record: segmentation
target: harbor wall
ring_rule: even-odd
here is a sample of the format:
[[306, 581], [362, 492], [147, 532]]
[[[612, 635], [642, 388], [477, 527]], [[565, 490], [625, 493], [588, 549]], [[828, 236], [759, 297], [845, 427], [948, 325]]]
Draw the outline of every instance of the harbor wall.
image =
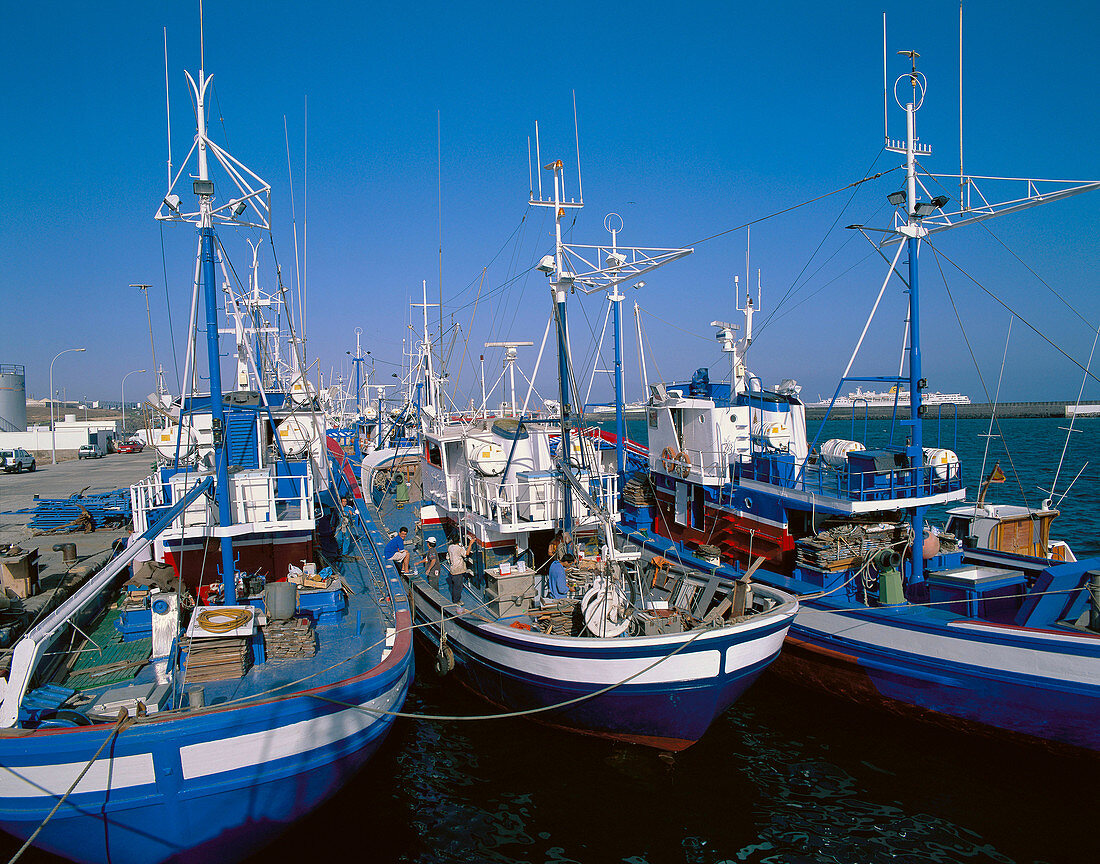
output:
[[[1012, 402], [1001, 403], [996, 406], [996, 415], [1000, 418], [1048, 418], [1069, 416], [1075, 406], [1064, 401]], [[924, 419], [933, 419], [937, 417], [952, 418], [957, 415], [961, 419], [987, 419], [993, 414], [993, 405], [985, 403], [974, 403], [966, 405], [928, 405]], [[893, 406], [862, 406], [855, 407], [834, 407], [829, 419], [851, 419], [854, 410], [857, 417], [874, 417], [891, 417], [894, 410]], [[818, 419], [824, 418], [828, 410], [825, 406], [806, 406], [807, 418]], [[1077, 413], [1079, 417], [1089, 413], [1100, 413], [1100, 406], [1089, 406], [1081, 405]], [[909, 406], [897, 408], [899, 416], [908, 416]], [[1096, 412], [1085, 411], [1086, 407], [1096, 409]]]

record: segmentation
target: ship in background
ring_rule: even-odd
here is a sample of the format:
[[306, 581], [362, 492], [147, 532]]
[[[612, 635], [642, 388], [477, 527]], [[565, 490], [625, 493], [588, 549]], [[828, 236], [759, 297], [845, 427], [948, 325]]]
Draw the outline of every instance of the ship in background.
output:
[[[855, 406], [878, 407], [910, 407], [910, 393], [908, 389], [893, 386], [884, 391], [864, 390], [858, 386], [855, 390], [850, 392], [845, 396], [837, 396], [835, 400], [825, 399], [807, 403], [807, 407], [851, 407]], [[921, 404], [925, 406], [936, 405], [967, 405], [972, 404], [969, 396], [961, 393], [950, 393], [921, 391]]]

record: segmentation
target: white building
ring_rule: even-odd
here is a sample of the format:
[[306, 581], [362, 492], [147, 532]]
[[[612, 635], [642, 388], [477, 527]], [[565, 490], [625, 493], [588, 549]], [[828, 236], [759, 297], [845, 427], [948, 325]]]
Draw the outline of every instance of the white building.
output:
[[56, 422], [56, 431], [52, 434], [48, 424], [29, 426], [27, 432], [0, 432], [0, 448], [5, 449], [20, 447], [32, 451], [48, 451], [52, 448], [61, 451], [77, 450], [81, 445], [89, 443], [99, 443], [105, 450], [107, 438], [120, 438], [121, 421], [100, 419], [78, 420], [75, 414], [66, 414], [64, 420]]

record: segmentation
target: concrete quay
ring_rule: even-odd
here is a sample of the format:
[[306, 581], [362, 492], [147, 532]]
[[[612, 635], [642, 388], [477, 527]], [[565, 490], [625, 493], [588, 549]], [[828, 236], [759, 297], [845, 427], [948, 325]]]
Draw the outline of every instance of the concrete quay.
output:
[[[111, 454], [100, 459], [61, 462], [55, 465], [39, 462], [35, 473], [0, 474], [0, 544], [16, 544], [24, 550], [39, 549], [39, 592], [22, 603], [29, 623], [52, 609], [92, 573], [110, 559], [112, 544], [130, 534], [126, 529], [100, 529], [88, 534], [79, 531], [34, 535], [29, 526], [34, 512], [15, 512], [34, 508], [36, 496], [43, 498], [67, 498], [76, 493], [95, 494], [127, 487], [151, 473], [153, 457], [150, 452], [130, 454]], [[62, 552], [53, 550], [53, 545], [72, 542], [76, 547], [77, 561], [65, 564]], [[10, 646], [0, 645], [0, 673], [10, 661]]]

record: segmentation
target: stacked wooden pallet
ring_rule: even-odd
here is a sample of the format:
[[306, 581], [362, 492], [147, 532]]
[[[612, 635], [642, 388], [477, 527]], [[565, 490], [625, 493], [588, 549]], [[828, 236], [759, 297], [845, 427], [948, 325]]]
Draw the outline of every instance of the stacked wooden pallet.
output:
[[316, 636], [310, 621], [306, 618], [299, 618], [286, 621], [270, 622], [262, 628], [264, 637], [266, 658], [270, 661], [277, 661], [313, 657], [316, 652]]
[[243, 677], [251, 666], [251, 654], [247, 637], [226, 636], [228, 637], [200, 638], [185, 640], [184, 647], [188, 652], [186, 660], [186, 680], [190, 683], [198, 683], [231, 679]]

